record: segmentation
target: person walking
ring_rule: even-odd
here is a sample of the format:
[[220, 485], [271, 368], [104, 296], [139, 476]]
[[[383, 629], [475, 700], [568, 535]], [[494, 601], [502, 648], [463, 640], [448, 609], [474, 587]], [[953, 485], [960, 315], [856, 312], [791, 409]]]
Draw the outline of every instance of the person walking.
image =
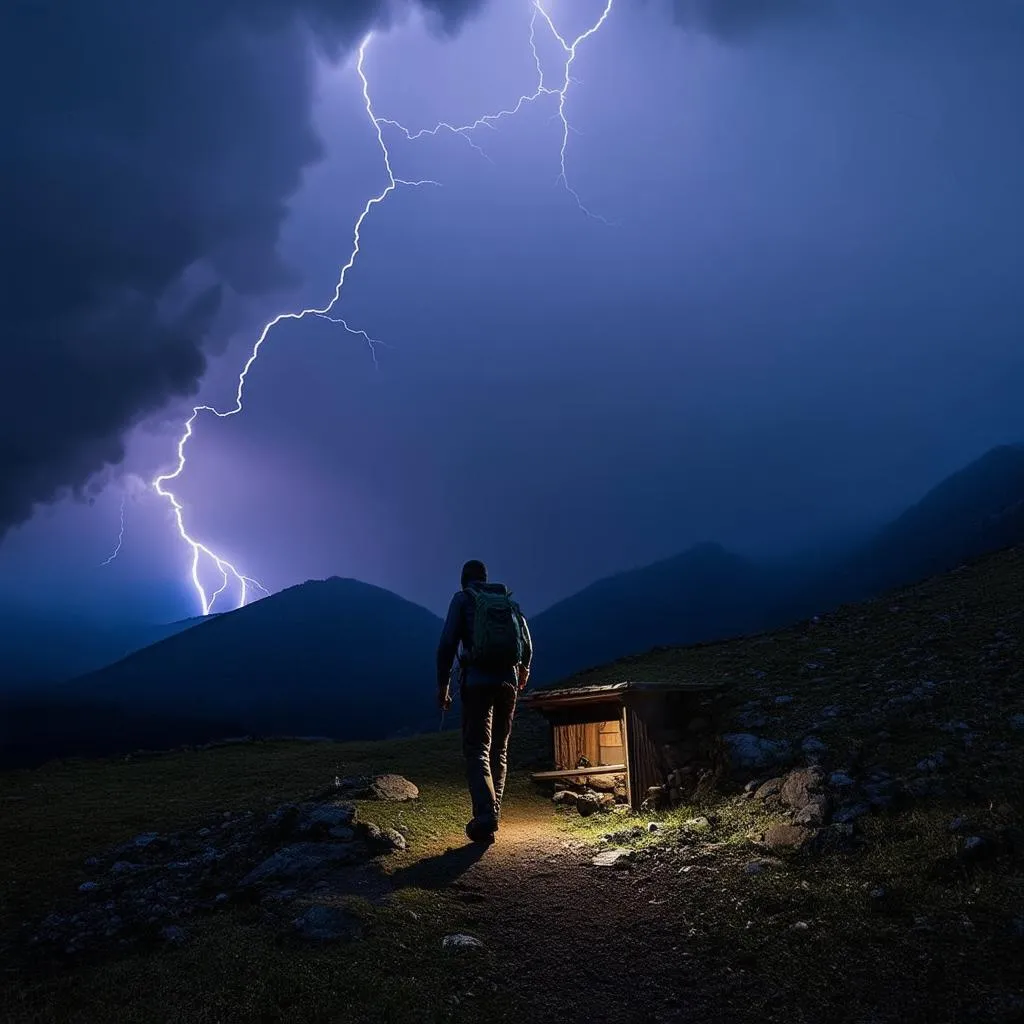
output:
[[451, 600], [437, 651], [437, 683], [439, 708], [446, 710], [452, 704], [451, 680], [453, 664], [458, 661], [457, 675], [462, 707], [462, 734], [468, 786], [472, 804], [472, 816], [465, 831], [471, 842], [492, 843], [499, 826], [501, 804], [507, 771], [507, 752], [518, 693], [527, 685], [533, 654], [532, 642], [525, 617], [506, 586], [488, 582], [486, 566], [479, 560], [470, 560], [463, 565], [460, 590]]

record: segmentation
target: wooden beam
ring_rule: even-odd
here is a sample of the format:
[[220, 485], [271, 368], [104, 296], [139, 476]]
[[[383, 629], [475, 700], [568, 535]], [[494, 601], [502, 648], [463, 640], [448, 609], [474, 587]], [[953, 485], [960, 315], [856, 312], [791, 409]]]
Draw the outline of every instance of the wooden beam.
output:
[[608, 774], [623, 774], [627, 767], [623, 764], [614, 764], [572, 769], [538, 772], [531, 775], [532, 779], [538, 781], [564, 779], [579, 776], [588, 776]]

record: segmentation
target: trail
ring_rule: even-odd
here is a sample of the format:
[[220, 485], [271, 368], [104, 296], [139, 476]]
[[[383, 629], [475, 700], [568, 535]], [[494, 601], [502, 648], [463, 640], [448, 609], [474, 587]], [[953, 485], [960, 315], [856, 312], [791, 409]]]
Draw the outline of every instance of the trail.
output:
[[[627, 869], [594, 867], [594, 846], [566, 836], [550, 806], [522, 799], [508, 803], [495, 844], [480, 848], [453, 834], [444, 850], [395, 872], [393, 884], [435, 890], [459, 905], [460, 928], [481, 940], [508, 968], [505, 982], [520, 1003], [530, 1007], [530, 1021], [638, 1024], [672, 1024], [709, 1019], [709, 1003], [719, 986], [686, 950], [687, 925], [695, 910], [687, 885], [679, 885], [676, 864], [636, 864]], [[608, 818], [610, 830], [620, 819]]]

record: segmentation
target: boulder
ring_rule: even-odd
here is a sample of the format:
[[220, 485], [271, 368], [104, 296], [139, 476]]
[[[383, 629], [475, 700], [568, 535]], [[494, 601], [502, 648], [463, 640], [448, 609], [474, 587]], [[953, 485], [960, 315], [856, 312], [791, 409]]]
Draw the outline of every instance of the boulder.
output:
[[764, 836], [763, 845], [773, 851], [782, 852], [799, 850], [806, 845], [812, 834], [806, 829], [793, 824], [775, 823], [768, 828]]
[[277, 851], [248, 873], [239, 883], [241, 888], [257, 886], [266, 882], [282, 880], [296, 880], [312, 874], [321, 869], [355, 863], [363, 859], [357, 843], [328, 843], [302, 842], [288, 845]]
[[374, 778], [370, 785], [370, 793], [373, 799], [396, 802], [404, 802], [418, 799], [419, 791], [417, 786], [402, 776], [394, 774], [386, 774]]
[[316, 905], [311, 907], [291, 923], [299, 937], [316, 942], [352, 941], [362, 937], [362, 928], [358, 920], [342, 909], [324, 905]]
[[728, 733], [721, 738], [725, 744], [730, 762], [735, 769], [757, 769], [769, 767], [785, 761], [792, 757], [792, 746], [788, 741], [767, 739], [750, 733]]
[[754, 799], [765, 801], [770, 799], [779, 797], [784, 781], [784, 777], [777, 777], [768, 780], [755, 789], [754, 794]]
[[595, 791], [613, 793], [621, 778], [624, 785], [624, 777], [614, 773], [609, 774], [595, 775], [585, 778], [586, 785]]
[[826, 823], [828, 815], [828, 800], [824, 795], [818, 795], [811, 798], [795, 815], [794, 822], [799, 825], [818, 827]]
[[794, 770], [786, 776], [781, 787], [780, 796], [783, 803], [795, 811], [800, 811], [814, 799], [823, 794], [824, 777], [817, 768], [807, 768]]

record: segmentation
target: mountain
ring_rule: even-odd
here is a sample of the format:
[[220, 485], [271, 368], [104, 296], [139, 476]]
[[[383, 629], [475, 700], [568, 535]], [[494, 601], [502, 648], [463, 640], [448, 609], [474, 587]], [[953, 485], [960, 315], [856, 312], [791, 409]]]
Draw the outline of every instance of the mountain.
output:
[[43, 682], [50, 683], [63, 681], [100, 668], [167, 637], [190, 628], [204, 620], [193, 618], [165, 624], [127, 623], [106, 625], [71, 615], [47, 615], [12, 607], [0, 607], [0, 692]]
[[1024, 446], [999, 446], [933, 488], [918, 502], [819, 579], [815, 586], [835, 603], [836, 597], [844, 601], [858, 600], [942, 572], [990, 552], [1024, 542]]
[[601, 580], [531, 619], [530, 628], [538, 654], [532, 678], [541, 683], [557, 679], [577, 670], [661, 645], [681, 645], [739, 634], [766, 627], [770, 609], [777, 603], [779, 582], [767, 568], [733, 553], [719, 545], [709, 543], [693, 547], [678, 556]]
[[536, 616], [530, 623], [538, 653], [533, 679], [543, 685], [594, 665], [661, 646], [685, 645], [774, 628], [941, 573], [989, 552], [1024, 543], [1024, 445], [997, 447], [938, 485], [895, 520], [846, 551], [815, 552], [780, 563], [759, 563], [736, 555], [715, 544], [705, 544], [649, 566], [603, 579]]
[[[113, 749], [132, 749], [154, 730], [164, 736], [164, 745], [210, 739], [211, 728], [216, 735], [249, 733], [323, 735], [346, 739], [376, 738], [437, 727], [433, 662], [442, 621], [430, 612], [387, 591], [354, 580], [334, 578], [303, 583], [236, 611], [225, 613], [132, 654], [117, 663], [64, 684], [13, 701], [16, 711], [43, 731], [61, 736], [61, 750], [93, 745], [96, 721], [125, 723]], [[76, 731], [73, 720], [84, 707], [87, 725]], [[174, 728], [157, 728], [158, 722], [174, 722]]]

